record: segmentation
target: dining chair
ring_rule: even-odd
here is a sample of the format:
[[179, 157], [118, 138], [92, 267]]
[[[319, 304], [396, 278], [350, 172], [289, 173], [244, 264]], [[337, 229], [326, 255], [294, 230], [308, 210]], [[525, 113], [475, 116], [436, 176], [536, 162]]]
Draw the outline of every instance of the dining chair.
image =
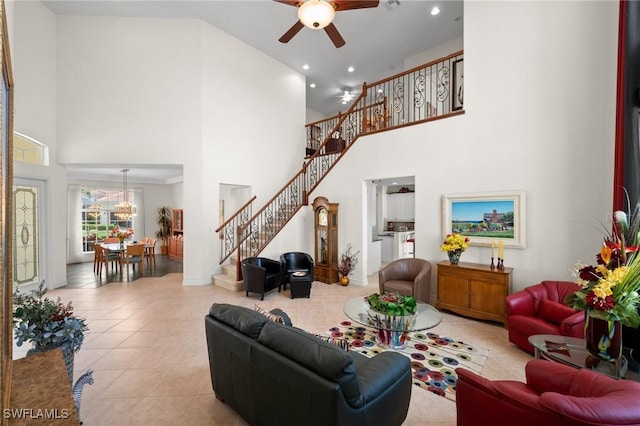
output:
[[145, 243], [146, 244], [149, 240], [149, 238], [147, 237], [143, 237], [140, 241], [141, 243]]
[[120, 253], [116, 252], [112, 252], [98, 243], [94, 247], [95, 252], [94, 259], [96, 259], [97, 267], [96, 272], [101, 278], [102, 274], [102, 269], [104, 265], [106, 272], [107, 277], [109, 273], [109, 264], [115, 265], [115, 271], [118, 272], [118, 265], [122, 269], [122, 265]]
[[94, 273], [98, 273], [101, 278], [102, 267], [104, 262], [105, 262], [104, 253], [102, 246], [98, 243], [94, 243]]
[[129, 265], [132, 264], [134, 273], [135, 273], [135, 265], [140, 263], [140, 270], [141, 274], [143, 271], [142, 264], [143, 266], [145, 255], [145, 244], [131, 244], [127, 245], [124, 253], [123, 260], [127, 267], [127, 279], [129, 275]]
[[103, 241], [106, 245], [107, 244], [119, 243], [120, 241], [118, 237], [108, 237], [103, 240]]
[[113, 251], [108, 248], [103, 246], [102, 248], [107, 266], [107, 275], [109, 271], [108, 264], [110, 263], [113, 268], [114, 266], [115, 272], [120, 271], [121, 274], [122, 270], [122, 251]]
[[102, 250], [99, 244], [100, 243], [94, 243], [94, 258], [93, 267], [94, 273], [97, 273], [101, 265], [101, 262]]
[[147, 259], [147, 264], [150, 268], [151, 266], [155, 267], [155, 249], [156, 239], [148, 239], [148, 240], [145, 246], [145, 255]]

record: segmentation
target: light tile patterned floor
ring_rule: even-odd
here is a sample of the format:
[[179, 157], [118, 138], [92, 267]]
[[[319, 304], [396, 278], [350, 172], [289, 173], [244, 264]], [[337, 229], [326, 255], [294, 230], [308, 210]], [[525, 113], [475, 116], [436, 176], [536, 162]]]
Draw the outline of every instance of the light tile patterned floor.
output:
[[[75, 377], [79, 376], [89, 368], [94, 370], [95, 383], [84, 387], [81, 415], [85, 425], [242, 425], [246, 424], [233, 410], [215, 398], [211, 386], [203, 318], [213, 302], [231, 303], [252, 308], [256, 302], [266, 309], [278, 307], [287, 312], [296, 326], [311, 331], [322, 331], [346, 319], [341, 307], [347, 299], [378, 291], [377, 275], [372, 276], [367, 287], [351, 285], [346, 287], [314, 282], [310, 298], [290, 299], [289, 291], [267, 293], [262, 303], [256, 296], [245, 297], [244, 292], [235, 293], [212, 285], [200, 287], [183, 287], [181, 273], [170, 273], [162, 277], [143, 277], [131, 282], [113, 282], [99, 286], [59, 289], [49, 292], [49, 296], [73, 301], [76, 313], [88, 319], [90, 331], [82, 348], [75, 358]], [[506, 330], [499, 324], [476, 321], [444, 313], [442, 323], [432, 331], [489, 349], [490, 353], [482, 374], [489, 379], [524, 380], [524, 365], [532, 357], [508, 342]], [[404, 425], [456, 425], [455, 403], [424, 390], [413, 387], [409, 413]]]

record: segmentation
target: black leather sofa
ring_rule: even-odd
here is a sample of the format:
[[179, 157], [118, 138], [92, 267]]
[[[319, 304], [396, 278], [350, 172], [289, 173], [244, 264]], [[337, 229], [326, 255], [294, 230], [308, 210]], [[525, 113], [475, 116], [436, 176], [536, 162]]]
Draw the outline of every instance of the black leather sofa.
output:
[[248, 297], [249, 292], [261, 294], [261, 300], [264, 300], [264, 295], [269, 291], [276, 288], [280, 289], [282, 278], [282, 270], [280, 262], [278, 261], [262, 257], [251, 257], [242, 260], [241, 265], [246, 296]]
[[307, 272], [313, 281], [314, 267], [314, 263], [313, 259], [309, 254], [301, 252], [289, 252], [281, 255], [280, 260], [282, 272], [282, 282], [285, 291], [290, 282], [291, 274], [294, 272]]
[[386, 426], [399, 425], [405, 420], [409, 406], [412, 384], [409, 359], [401, 354], [388, 351], [369, 359], [355, 352], [347, 352], [297, 328], [273, 322], [251, 309], [227, 304], [213, 304], [205, 318], [205, 324], [212, 384], [216, 397], [226, 403], [251, 425], [322, 425], [375, 425]]

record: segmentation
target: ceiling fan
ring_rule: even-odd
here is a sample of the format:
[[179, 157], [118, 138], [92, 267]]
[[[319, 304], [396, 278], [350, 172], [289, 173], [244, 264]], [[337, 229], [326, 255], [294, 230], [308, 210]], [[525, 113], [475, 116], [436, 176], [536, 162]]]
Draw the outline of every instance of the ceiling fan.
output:
[[335, 96], [340, 100], [341, 104], [345, 105], [353, 100], [357, 96], [353, 89], [345, 88], [344, 88], [339, 95]]
[[287, 43], [305, 26], [314, 29], [324, 29], [336, 48], [341, 47], [345, 45], [345, 41], [333, 23], [336, 12], [347, 10], [369, 8], [374, 8], [378, 6], [380, 0], [308, 0], [304, 1], [300, 0], [273, 0], [287, 5], [298, 7], [298, 21], [286, 32], [280, 37], [279, 41], [283, 43]]

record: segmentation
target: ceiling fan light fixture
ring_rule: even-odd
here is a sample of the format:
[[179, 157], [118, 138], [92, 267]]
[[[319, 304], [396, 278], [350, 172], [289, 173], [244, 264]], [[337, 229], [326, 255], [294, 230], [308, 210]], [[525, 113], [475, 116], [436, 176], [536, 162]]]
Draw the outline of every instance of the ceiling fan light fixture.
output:
[[307, 0], [298, 8], [298, 19], [307, 27], [313, 29], [323, 29], [333, 22], [335, 15], [335, 9], [331, 4], [323, 0]]
[[355, 95], [353, 94], [348, 90], [344, 90], [344, 92], [342, 96], [341, 95], [342, 104], [345, 104], [349, 102], [355, 98]]

